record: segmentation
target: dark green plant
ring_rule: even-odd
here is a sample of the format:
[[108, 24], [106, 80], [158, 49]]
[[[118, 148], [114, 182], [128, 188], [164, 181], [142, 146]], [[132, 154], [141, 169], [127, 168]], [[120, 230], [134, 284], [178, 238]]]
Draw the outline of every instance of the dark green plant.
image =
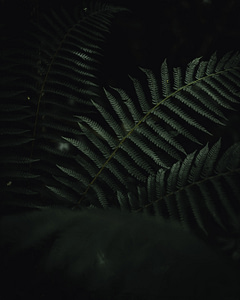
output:
[[110, 87], [102, 88], [101, 77], [103, 51], [105, 42], [111, 31], [111, 21], [116, 13], [122, 13], [125, 9], [97, 3], [88, 7], [81, 7], [73, 18], [65, 12], [44, 17], [36, 29], [32, 28], [20, 44], [25, 46], [13, 51], [7, 51], [6, 58], [8, 63], [4, 83], [4, 97], [1, 103], [3, 113], [2, 146], [3, 205], [40, 206], [62, 205], [84, 207], [92, 206], [105, 208], [114, 207], [132, 211], [145, 211], [181, 221], [185, 225], [195, 227], [208, 235], [207, 223], [215, 223], [222, 228], [228, 227], [229, 218], [236, 223], [239, 204], [239, 191], [237, 182], [239, 174], [239, 144], [232, 145], [224, 155], [220, 140], [214, 134], [221, 129], [226, 121], [225, 114], [229, 111], [236, 109], [239, 101], [239, 65], [240, 57], [239, 53], [228, 53], [219, 60], [214, 53], [208, 62], [198, 58], [189, 63], [185, 69], [177, 68], [169, 71], [166, 59], [157, 74], [150, 70], [141, 68], [138, 78], [130, 77], [133, 86], [128, 90]]
[[234, 241], [231, 245], [231, 255], [238, 259], [235, 237], [239, 234], [239, 198], [240, 142], [225, 146], [224, 137], [220, 138], [223, 126], [227, 121], [226, 113], [239, 110], [240, 88], [240, 53], [228, 53], [219, 59], [215, 52], [207, 62], [198, 57], [183, 68], [168, 69], [167, 60], [163, 62], [158, 74], [148, 69], [140, 68], [138, 77], [130, 77], [131, 87], [127, 90], [122, 88], [102, 87], [103, 58], [105, 43], [111, 32], [111, 22], [115, 15], [127, 10], [107, 5], [97, 4], [79, 10], [74, 18], [64, 12], [44, 17], [36, 29], [31, 29], [20, 43], [20, 48], [3, 50], [4, 63], [1, 70], [5, 75], [2, 80], [1, 119], [1, 184], [2, 188], [1, 207], [6, 214], [21, 209], [45, 209], [52, 206], [80, 209], [92, 207], [105, 209], [112, 208], [133, 212], [142, 212], [176, 221], [205, 237], [234, 236]]
[[[63, 163], [73, 167], [76, 154], [68, 150], [70, 143], [64, 145], [68, 151], [64, 151], [63, 136], [79, 138], [82, 134], [77, 124], [75, 114], [86, 115], [93, 111], [91, 100], [98, 96], [100, 87], [100, 70], [105, 42], [110, 33], [111, 22], [115, 14], [125, 10], [125, 9], [97, 3], [77, 10], [73, 16], [69, 15], [63, 10], [59, 15], [53, 12], [48, 16], [42, 16], [40, 24], [32, 25], [26, 34], [13, 44], [9, 41], [10, 47], [3, 50], [2, 79], [2, 99], [1, 103], [2, 119], [2, 151], [3, 187], [8, 202], [22, 196], [25, 200], [35, 195], [33, 205], [46, 203], [51, 204], [52, 194], [45, 188], [46, 184], [57, 187], [60, 183], [53, 178], [63, 173], [55, 165]], [[15, 48], [15, 43], [19, 43], [19, 49]]]

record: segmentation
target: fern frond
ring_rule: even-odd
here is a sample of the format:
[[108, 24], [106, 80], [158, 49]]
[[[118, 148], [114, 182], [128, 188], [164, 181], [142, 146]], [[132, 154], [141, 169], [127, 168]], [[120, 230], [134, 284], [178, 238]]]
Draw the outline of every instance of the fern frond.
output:
[[[98, 2], [81, 9], [76, 10], [74, 14], [69, 14], [63, 9], [58, 13], [53, 12], [41, 17], [40, 23], [29, 26], [29, 31], [18, 41], [19, 47], [13, 51], [6, 52], [7, 68], [3, 65], [6, 84], [1, 94], [4, 100], [1, 104], [2, 111], [6, 112], [1, 119], [6, 129], [2, 130], [3, 139], [1, 145], [4, 152], [17, 153], [19, 148], [19, 158], [28, 156], [29, 160], [23, 165], [16, 164], [12, 174], [19, 168], [25, 173], [41, 175], [42, 183], [37, 190], [46, 197], [48, 189], [43, 188], [45, 181], [57, 191], [59, 182], [55, 178], [61, 178], [62, 172], [55, 166], [64, 163], [65, 168], [74, 163], [72, 158], [75, 151], [70, 143], [66, 144], [67, 151], [61, 150], [63, 141], [62, 136], [66, 136], [70, 139], [80, 139], [82, 135], [77, 125], [75, 114], [91, 114], [95, 109], [90, 100], [99, 97], [101, 79], [99, 70], [102, 62], [104, 43], [110, 34], [112, 20], [116, 14], [127, 10]], [[35, 184], [31, 182], [26, 183], [36, 188]], [[35, 158], [42, 161], [37, 163]], [[49, 194], [50, 199], [53, 194]]]
[[[132, 78], [132, 91], [126, 91], [120, 88], [109, 88], [105, 90], [106, 99], [100, 105], [98, 101], [92, 101], [99, 114], [95, 116], [77, 116], [81, 130], [85, 135], [84, 148], [78, 147], [84, 157], [92, 162], [93, 167], [97, 170], [95, 176], [88, 182], [82, 200], [93, 186], [104, 186], [106, 190], [105, 194], [107, 199], [109, 194], [116, 195], [117, 191], [128, 191], [128, 180], [132, 178], [136, 184], [146, 184], [149, 175], [154, 175], [159, 168], [168, 169], [177, 161], [183, 161], [186, 155], [199, 144], [206, 143], [214, 125], [223, 125], [226, 120], [224, 114], [227, 110], [231, 110], [233, 105], [240, 100], [238, 92], [240, 81], [235, 80], [237, 75], [240, 76], [239, 69], [240, 55], [237, 53], [229, 57], [229, 61], [225, 61], [220, 70], [215, 53], [207, 64], [202, 64], [201, 59], [196, 59], [189, 64], [184, 76], [180, 69], [174, 69], [172, 78], [165, 60], [162, 66], [160, 79], [151, 70], [141, 69], [146, 76], [146, 81]], [[94, 160], [87, 148], [94, 149]], [[126, 178], [125, 184], [118, 180], [120, 178]], [[179, 87], [179, 85], [185, 77], [185, 84]], [[194, 176], [198, 176], [196, 171], [192, 170]], [[108, 171], [116, 169], [115, 173]], [[116, 184], [111, 184], [114, 179]], [[218, 71], [214, 70], [215, 65]], [[198, 77], [200, 73], [202, 77]]]
[[[221, 149], [221, 143], [220, 140], [211, 147], [207, 145], [199, 151], [187, 155], [183, 162], [177, 162], [168, 170], [163, 171], [161, 168], [155, 175], [149, 175], [145, 189], [144, 199], [137, 201], [146, 203], [136, 210], [153, 210], [155, 214], [174, 220], [181, 222], [184, 226], [197, 229], [202, 231], [207, 235], [210, 224], [217, 225], [225, 231], [230, 230], [231, 224], [238, 224], [239, 202], [239, 198], [234, 196], [240, 192], [238, 181], [240, 177], [240, 143], [235, 144], [218, 157]], [[136, 192], [139, 198], [142, 198], [142, 194]]]

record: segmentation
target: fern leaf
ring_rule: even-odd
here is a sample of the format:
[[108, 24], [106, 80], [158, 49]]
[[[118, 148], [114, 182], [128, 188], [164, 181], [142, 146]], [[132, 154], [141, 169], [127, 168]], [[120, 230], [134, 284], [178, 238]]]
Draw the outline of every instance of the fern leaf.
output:
[[[238, 217], [234, 207], [239, 207], [239, 202], [238, 198], [229, 196], [232, 194], [236, 196], [240, 192], [238, 183], [240, 172], [240, 143], [235, 144], [228, 149], [219, 157], [221, 146], [220, 140], [209, 149], [208, 144], [197, 153], [188, 154], [182, 163], [178, 162], [173, 165], [170, 170], [164, 170], [160, 169], [155, 175], [150, 175], [148, 179], [148, 183], [145, 188], [148, 191], [144, 193], [151, 196], [145, 203], [144, 207], [138, 207], [138, 211], [147, 208], [153, 207], [156, 214], [182, 222], [185, 227], [195, 228], [202, 231], [207, 235], [209, 234], [209, 224], [216, 224], [225, 231], [230, 230], [231, 220], [238, 225]], [[142, 197], [139, 193], [137, 197]]]
[[[181, 82], [181, 73], [178, 68], [178, 76], [174, 68], [173, 76], [175, 83], [175, 89], [172, 85], [169, 71], [165, 60], [162, 66], [161, 73], [159, 80], [152, 71], [141, 69], [146, 76], [146, 82], [131, 78], [133, 90], [131, 93], [119, 88], [111, 88], [105, 89], [106, 99], [100, 105], [97, 100], [91, 102], [99, 113], [96, 120], [92, 117], [78, 116], [80, 127], [85, 134], [85, 141], [89, 146], [89, 150], [93, 146], [98, 149], [97, 153], [103, 153], [94, 157], [93, 165], [99, 169], [87, 186], [82, 199], [86, 196], [89, 190], [95, 185], [99, 186], [108, 184], [107, 192], [116, 196], [117, 192], [123, 188], [128, 192], [127, 181], [124, 188], [123, 181], [119, 182], [119, 178], [135, 178], [138, 182], [146, 183], [148, 176], [155, 173], [159, 168], [168, 169], [174, 162], [184, 160], [184, 156], [188, 153], [186, 146], [201, 144], [201, 138], [211, 134], [211, 129], [214, 124], [223, 125], [225, 120], [224, 111], [232, 109], [232, 103], [238, 102], [239, 98], [236, 92], [240, 85], [236, 78], [235, 73], [239, 74], [239, 66], [234, 64], [239, 61], [239, 53], [229, 56], [230, 62], [225, 61], [223, 69], [216, 72], [217, 60], [215, 53], [207, 64], [201, 64], [201, 59], [196, 59], [187, 66], [184, 85], [176, 90], [176, 81]], [[198, 169], [192, 169], [189, 175], [194, 181], [194, 175], [198, 178], [201, 173], [200, 161], [206, 175], [207, 171], [204, 165], [208, 148], [204, 148], [195, 159], [199, 159]], [[92, 161], [92, 154], [86, 152], [82, 149], [84, 155]], [[114, 165], [120, 173], [107, 172], [109, 169], [114, 170]], [[115, 184], [109, 184], [105, 182], [115, 180]], [[101, 164], [102, 158], [106, 158], [105, 162]], [[225, 82], [220, 86], [219, 81]], [[204, 76], [198, 79], [199, 74]], [[149, 93], [152, 97], [149, 101]], [[108, 177], [105, 172], [112, 176]], [[205, 123], [203, 127], [203, 118]]]
[[[90, 100], [99, 97], [101, 80], [99, 71], [103, 58], [103, 46], [109, 36], [113, 18], [116, 14], [127, 10], [122, 8], [100, 3], [88, 5], [87, 12], [83, 10], [75, 10], [74, 15], [62, 10], [58, 13], [52, 12], [41, 17], [39, 24], [33, 24], [19, 42], [19, 48], [12, 53], [6, 54], [7, 58], [11, 62], [10, 69], [6, 69], [6, 87], [3, 92], [4, 101], [1, 105], [5, 112], [6, 119], [1, 119], [8, 127], [3, 131], [4, 141], [1, 145], [6, 152], [14, 147], [18, 147], [20, 156], [29, 156], [29, 161], [24, 166], [20, 166], [23, 171], [35, 174], [41, 174], [39, 193], [46, 197], [48, 189], [43, 188], [47, 180], [49, 185], [53, 185], [52, 189], [58, 193], [58, 178], [62, 178], [59, 173], [68, 168], [69, 164], [74, 164], [73, 155], [75, 151], [69, 142], [67, 151], [61, 151], [62, 136], [75, 140], [80, 138], [82, 134], [77, 125], [78, 120], [74, 115], [83, 113], [83, 117], [97, 110]], [[35, 159], [41, 159], [41, 163], [36, 163]], [[63, 163], [62, 169], [57, 168]], [[92, 127], [96, 124], [91, 121]], [[14, 167], [18, 169], [18, 163]], [[49, 198], [53, 197], [51, 192]], [[37, 188], [34, 182], [33, 187]], [[76, 194], [76, 198], [80, 196]]]

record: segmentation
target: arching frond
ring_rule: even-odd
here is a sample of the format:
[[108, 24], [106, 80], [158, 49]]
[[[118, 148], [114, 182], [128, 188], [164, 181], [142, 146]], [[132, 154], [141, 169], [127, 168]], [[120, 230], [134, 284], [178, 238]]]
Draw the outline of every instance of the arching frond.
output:
[[[219, 154], [221, 147], [220, 140], [210, 148], [207, 144], [200, 151], [189, 154], [183, 161], [175, 163], [169, 170], [164, 170], [160, 169], [156, 174], [148, 177], [147, 184], [139, 190], [135, 186], [135, 197], [138, 198], [138, 206], [131, 207], [131, 195], [128, 194], [124, 206], [139, 211], [143, 210], [152, 212], [165, 218], [181, 222], [184, 226], [200, 230], [207, 235], [211, 229], [209, 224], [213, 224], [218, 226], [224, 231], [230, 230], [239, 223], [238, 217], [239, 209], [239, 196], [240, 160], [240, 143], [235, 144], [228, 149], [223, 154]], [[122, 203], [120, 196], [118, 201]]]
[[[113, 18], [118, 13], [126, 10], [126, 9], [97, 2], [78, 9], [72, 15], [62, 9], [59, 13], [53, 12], [41, 17], [39, 23], [29, 26], [28, 32], [18, 39], [18, 48], [6, 54], [4, 74], [5, 82], [1, 95], [3, 99], [1, 103], [3, 114], [3, 126], [1, 147], [4, 153], [8, 152], [13, 155], [17, 153], [21, 162], [23, 156], [30, 158], [25, 163], [20, 165], [16, 164], [12, 171], [2, 173], [5, 175], [4, 189], [10, 198], [10, 188], [7, 183], [12, 182], [11, 189], [19, 192], [20, 186], [26, 191], [26, 184], [29, 190], [36, 191], [51, 199], [52, 193], [47, 196], [48, 191], [44, 185], [54, 186], [53, 190], [58, 190], [59, 181], [55, 177], [61, 178], [62, 173], [56, 166], [64, 161], [65, 167], [75, 163], [72, 159], [74, 151], [70, 143], [61, 137], [66, 135], [70, 138], [80, 138], [81, 134], [76, 122], [75, 114], [89, 114], [94, 108], [90, 98], [99, 97], [100, 89], [100, 68], [102, 61], [104, 44], [110, 34], [110, 30]], [[32, 182], [23, 182], [21, 177], [16, 176], [18, 168], [29, 174], [40, 175], [40, 181], [36, 184]], [[3, 168], [9, 163], [6, 156]]]
[[[77, 147], [84, 159], [78, 169], [88, 170], [89, 166], [84, 165], [84, 160], [91, 166], [86, 177], [89, 181], [88, 185], [80, 183], [84, 190], [83, 197], [88, 199], [88, 191], [101, 188], [105, 191], [106, 203], [111, 204], [117, 192], [128, 193], [128, 180], [138, 185], [146, 184], [148, 176], [155, 174], [158, 169], [168, 169], [177, 161], [182, 162], [188, 154], [200, 144], [205, 143], [215, 124], [223, 125], [225, 120], [224, 113], [232, 108], [239, 100], [239, 91], [240, 81], [236, 80], [240, 77], [239, 69], [240, 54], [235, 53], [220, 68], [215, 53], [207, 64], [202, 64], [201, 59], [196, 59], [189, 64], [184, 75], [179, 68], [173, 70], [173, 77], [167, 66], [166, 61], [162, 65], [160, 78], [150, 70], [141, 69], [146, 76], [146, 81], [132, 78], [132, 91], [126, 91], [120, 88], [109, 88], [104, 91], [106, 96], [100, 103], [96, 101], [91, 101], [99, 114], [88, 117], [77, 116], [81, 130], [84, 135], [79, 142], [65, 139]], [[182, 83], [182, 78], [185, 78], [185, 84]]]

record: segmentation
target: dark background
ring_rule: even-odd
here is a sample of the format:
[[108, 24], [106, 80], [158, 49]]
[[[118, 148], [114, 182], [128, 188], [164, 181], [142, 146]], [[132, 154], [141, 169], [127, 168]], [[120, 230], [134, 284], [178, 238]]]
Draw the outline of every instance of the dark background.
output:
[[[104, 55], [100, 72], [102, 85], [120, 87], [128, 91], [130, 82], [128, 74], [139, 77], [139, 66], [152, 69], [158, 73], [165, 57], [170, 68], [179, 66], [183, 68], [192, 60], [197, 57], [202, 57], [207, 60], [216, 51], [219, 58], [229, 51], [238, 51], [240, 43], [240, 0], [234, 0], [147, 0], [143, 1], [129, 0], [109, 0], [107, 3], [128, 8], [131, 12], [124, 12], [117, 14], [112, 24], [110, 36], [107, 40], [104, 50]], [[1, 35], [0, 54], [2, 49], [6, 54], [10, 42], [10, 48], [21, 47], [17, 41], [25, 32], [31, 30], [31, 22], [41, 22], [43, 14], [50, 14], [51, 9], [57, 13], [62, 8], [68, 12], [70, 16], [79, 9], [87, 7], [94, 1], [83, 0], [0, 0], [0, 11]], [[231, 111], [225, 115], [229, 119], [227, 129], [215, 134], [229, 138], [229, 129], [234, 138], [234, 142], [239, 141], [239, 130], [240, 122], [239, 111], [234, 113]], [[107, 2], [102, 0], [100, 2]]]
[[[137, 65], [154, 69], [159, 67], [166, 57], [170, 66], [183, 66], [194, 58], [202, 56], [207, 59], [216, 50], [220, 56], [225, 52], [239, 49], [240, 33], [240, 0], [234, 0], [163, 0], [157, 1], [153, 0], [143, 1], [115, 0], [109, 0], [108, 3], [129, 8], [131, 13], [122, 13], [115, 18], [112, 28], [112, 34], [105, 50], [105, 58], [104, 75], [107, 82], [112, 85], [120, 85], [128, 73], [134, 73]], [[71, 13], [75, 9], [80, 6], [88, 6], [90, 1], [68, 0], [0, 0], [0, 13], [3, 35], [14, 37], [19, 37], [27, 29], [31, 20], [38, 22], [43, 13], [47, 13], [52, 9], [57, 12], [61, 6]]]

